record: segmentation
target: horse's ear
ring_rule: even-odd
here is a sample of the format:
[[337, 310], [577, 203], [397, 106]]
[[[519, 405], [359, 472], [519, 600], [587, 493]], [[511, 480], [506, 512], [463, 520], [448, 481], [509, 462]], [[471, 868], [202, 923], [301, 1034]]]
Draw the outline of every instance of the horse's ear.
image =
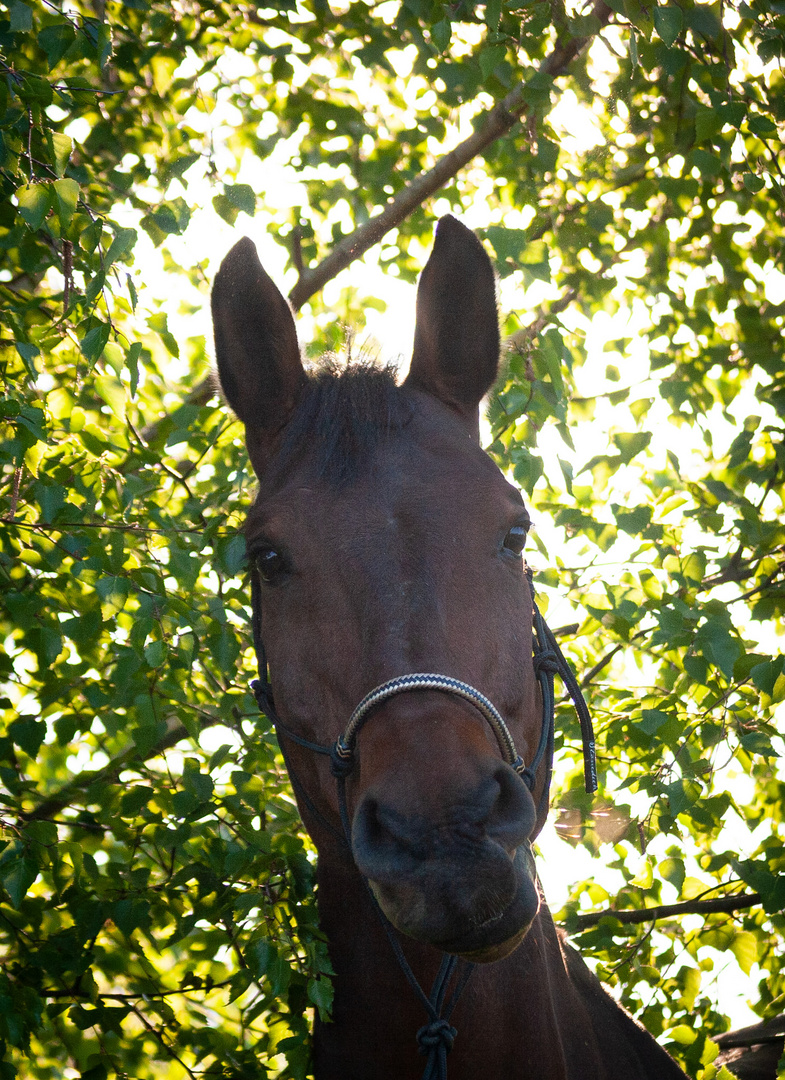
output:
[[466, 416], [476, 427], [479, 403], [496, 378], [499, 362], [500, 342], [494, 272], [490, 260], [477, 236], [452, 216], [445, 216], [438, 223], [433, 250], [420, 278], [417, 296], [417, 310], [413, 356], [406, 384], [427, 391]]
[[244, 237], [231, 250], [223, 261], [214, 282], [211, 298], [217, 366], [222, 390], [232, 408], [245, 425], [249, 442], [270, 439], [285, 425], [295, 407], [305, 379], [292, 314], [287, 302], [261, 266], [254, 243]]

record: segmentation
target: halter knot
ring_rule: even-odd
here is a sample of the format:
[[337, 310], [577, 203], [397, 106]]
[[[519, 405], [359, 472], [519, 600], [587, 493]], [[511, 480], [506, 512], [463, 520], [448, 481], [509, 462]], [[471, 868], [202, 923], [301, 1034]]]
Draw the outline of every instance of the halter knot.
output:
[[346, 746], [340, 738], [332, 746], [330, 752], [330, 767], [332, 775], [338, 779], [345, 779], [350, 775], [354, 767], [354, 756], [352, 750]]
[[422, 1027], [418, 1031], [416, 1037], [420, 1053], [427, 1056], [435, 1048], [444, 1047], [445, 1052], [449, 1052], [453, 1046], [457, 1031], [446, 1019], [437, 1019]]
[[526, 767], [519, 771], [520, 777], [526, 785], [530, 792], [534, 791], [536, 780], [536, 776], [530, 767]]
[[250, 684], [250, 688], [253, 693], [260, 710], [268, 717], [274, 714], [274, 709], [271, 689], [268, 683], [264, 683], [259, 679], [254, 679]]
[[561, 668], [557, 654], [553, 650], [545, 648], [542, 652], [536, 653], [533, 658], [533, 662], [535, 673], [538, 677], [541, 671], [551, 674], [560, 674]]

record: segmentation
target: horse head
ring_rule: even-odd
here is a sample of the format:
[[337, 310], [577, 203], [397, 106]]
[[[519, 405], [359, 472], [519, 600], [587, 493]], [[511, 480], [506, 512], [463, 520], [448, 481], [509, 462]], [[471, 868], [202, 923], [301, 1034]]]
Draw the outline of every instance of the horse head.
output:
[[[521, 496], [479, 446], [479, 405], [497, 375], [500, 345], [493, 268], [478, 238], [455, 219], [447, 216], [438, 225], [434, 248], [419, 282], [414, 350], [409, 374], [399, 387], [391, 372], [365, 365], [304, 371], [290, 307], [261, 266], [251, 241], [240, 240], [222, 263], [212, 294], [218, 372], [225, 396], [245, 427], [247, 447], [260, 487], [245, 528], [258, 602], [258, 643], [268, 666], [280, 737], [304, 819], [324, 860], [339, 862], [350, 855], [389, 921], [404, 934], [472, 960], [493, 961], [510, 953], [527, 933], [540, 905], [530, 847], [547, 811], [547, 762], [541, 753], [544, 711], [532, 661], [533, 603], [522, 552], [529, 521]], [[402, 684], [369, 706], [351, 733], [352, 771], [336, 785], [329, 757], [315, 751], [335, 742], [364, 696], [376, 688], [413, 673], [433, 673], [479, 694], [501, 718], [501, 729], [471, 698], [438, 686]]]

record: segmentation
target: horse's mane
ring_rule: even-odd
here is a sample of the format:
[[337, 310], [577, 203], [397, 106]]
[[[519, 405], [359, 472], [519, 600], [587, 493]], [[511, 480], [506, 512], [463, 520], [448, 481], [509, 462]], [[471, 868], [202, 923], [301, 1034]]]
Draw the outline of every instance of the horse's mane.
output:
[[389, 435], [401, 430], [411, 418], [412, 410], [409, 398], [396, 383], [396, 368], [392, 365], [380, 366], [367, 359], [341, 366], [333, 358], [326, 358], [310, 374], [295, 411], [288, 424], [273, 466], [276, 472], [285, 472], [295, 465], [306, 468], [309, 477], [334, 486], [350, 482], [366, 467], [374, 451]]

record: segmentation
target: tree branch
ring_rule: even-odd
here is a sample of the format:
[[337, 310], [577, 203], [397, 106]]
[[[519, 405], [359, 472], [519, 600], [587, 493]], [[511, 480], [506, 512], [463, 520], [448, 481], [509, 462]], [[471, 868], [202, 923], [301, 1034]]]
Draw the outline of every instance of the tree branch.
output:
[[713, 1037], [715, 1042], [723, 1049], [754, 1046], [764, 1043], [781, 1041], [785, 1032], [785, 1014], [781, 1014], [769, 1020], [719, 1035]]
[[[78, 796], [82, 795], [95, 783], [115, 782], [122, 771], [134, 763], [149, 760], [184, 739], [191, 737], [191, 733], [181, 723], [169, 723], [167, 733], [147, 752], [142, 755], [134, 743], [117, 755], [103, 768], [82, 772], [73, 780], [59, 789], [56, 793], [37, 805], [33, 810], [22, 812], [19, 817], [23, 821], [49, 819], [74, 802]], [[222, 722], [220, 718], [202, 712], [199, 721], [201, 730]], [[79, 820], [67, 824], [79, 826]]]
[[[188, 393], [182, 404], [202, 406], [220, 393], [217, 379], [211, 373]], [[140, 433], [144, 443], [148, 444], [155, 439], [162, 421], [166, 416], [152, 422], [144, 427]]]
[[[487, 112], [481, 128], [440, 159], [432, 169], [420, 175], [399, 193], [378, 215], [343, 239], [322, 262], [313, 268], [302, 268], [297, 281], [289, 294], [289, 300], [295, 312], [334, 277], [377, 243], [429, 197], [446, 184], [470, 161], [513, 128], [527, 110], [525, 96], [527, 84], [522, 82], [500, 102]], [[570, 63], [611, 19], [613, 12], [603, 0], [595, 0], [593, 14], [599, 21], [598, 29], [591, 35], [559, 40], [540, 66], [537, 74], [544, 74], [554, 79], [564, 74]], [[215, 379], [209, 376], [192, 389], [185, 400], [186, 404], [206, 404], [218, 391]], [[162, 421], [154, 421], [141, 431], [145, 443], [153, 441]], [[563, 309], [574, 298], [572, 294], [562, 305], [558, 299], [554, 306], [554, 313]], [[536, 239], [547, 230], [549, 222], [545, 222], [531, 239]], [[534, 336], [538, 333], [525, 327], [520, 333]], [[292, 260], [297, 263], [297, 254], [295, 249]]]
[[699, 914], [728, 913], [759, 905], [762, 899], [760, 893], [745, 893], [732, 896], [686, 902], [670, 905], [662, 905], [643, 909], [621, 910], [607, 909], [602, 911], [577, 915], [577, 929], [582, 930], [598, 925], [603, 918], [611, 917], [624, 924], [637, 924], [690, 914]]
[[539, 335], [546, 326], [553, 321], [554, 317], [564, 311], [575, 298], [578, 292], [573, 288], [568, 288], [562, 296], [553, 302], [548, 310], [543, 312], [531, 323], [512, 334], [504, 341], [504, 351], [524, 351]]
[[[341, 241], [317, 267], [304, 270], [288, 296], [292, 306], [296, 311], [329, 281], [378, 242], [386, 233], [406, 219], [414, 210], [449, 181], [469, 162], [511, 129], [528, 109], [525, 99], [527, 84], [521, 83], [486, 113], [484, 123], [470, 136], [439, 160], [432, 169], [420, 175], [405, 188], [374, 218]], [[603, 0], [596, 0], [592, 13], [600, 21], [597, 30], [593, 35], [558, 40], [552, 51], [541, 64], [537, 74], [557, 78], [565, 73], [569, 64], [610, 20], [613, 12]]]

